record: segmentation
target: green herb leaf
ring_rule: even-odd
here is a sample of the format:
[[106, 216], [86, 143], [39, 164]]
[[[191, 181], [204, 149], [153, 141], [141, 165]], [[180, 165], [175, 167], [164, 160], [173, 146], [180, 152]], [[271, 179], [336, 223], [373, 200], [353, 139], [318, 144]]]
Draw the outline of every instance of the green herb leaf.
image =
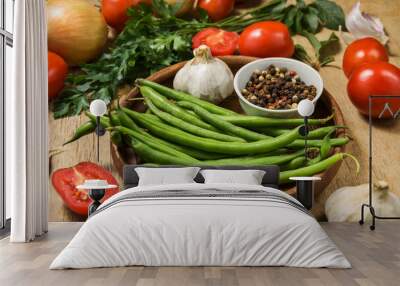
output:
[[308, 11], [304, 16], [304, 25], [307, 31], [308, 31], [314, 34], [318, 31], [319, 25], [319, 17], [315, 14], [312, 12]]
[[315, 52], [315, 56], [318, 61], [320, 66], [323, 66], [335, 60], [334, 59], [331, 55], [330, 56], [327, 52], [328, 47], [330, 47], [334, 44], [338, 43], [339, 39], [336, 35], [336, 34], [332, 32], [330, 36], [327, 40], [321, 41], [319, 41], [317, 37], [313, 34], [306, 31], [303, 31], [302, 35], [306, 37], [313, 47]]
[[311, 7], [313, 7], [318, 10], [318, 14], [320, 19], [324, 26], [330, 29], [334, 30], [338, 30], [340, 25], [343, 28], [345, 28], [345, 16], [342, 8], [335, 3], [335, 2], [328, 0], [316, 0], [315, 2], [311, 4]]
[[298, 9], [294, 6], [292, 5], [288, 7], [287, 10], [285, 17], [284, 22], [288, 27], [291, 33], [293, 34], [297, 33], [296, 32], [294, 27], [295, 19]]

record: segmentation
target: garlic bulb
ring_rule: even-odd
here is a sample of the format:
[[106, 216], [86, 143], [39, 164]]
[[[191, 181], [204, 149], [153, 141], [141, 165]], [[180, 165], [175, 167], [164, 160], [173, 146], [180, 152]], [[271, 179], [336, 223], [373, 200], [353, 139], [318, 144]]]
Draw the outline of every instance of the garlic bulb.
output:
[[[325, 212], [329, 222], [356, 222], [360, 220], [361, 212], [361, 204], [369, 202], [369, 184], [364, 184], [359, 186], [345, 187], [341, 188], [332, 193], [325, 204]], [[373, 205], [376, 214], [382, 216], [400, 216], [400, 198], [389, 190], [388, 182], [383, 181], [379, 181], [374, 184], [372, 193]], [[371, 221], [371, 215], [368, 208], [365, 208], [365, 218], [367, 221]]]
[[342, 36], [346, 43], [349, 43], [354, 40], [366, 37], [374, 37], [384, 45], [388, 42], [389, 38], [385, 33], [383, 25], [379, 18], [370, 15], [360, 10], [360, 2], [358, 1], [351, 10], [346, 16], [345, 22], [347, 30], [350, 32], [350, 35], [346, 34]]
[[173, 85], [174, 89], [186, 92], [194, 96], [217, 104], [233, 93], [233, 75], [229, 67], [221, 60], [217, 58], [213, 58], [209, 47], [205, 45], [202, 45], [194, 50], [194, 58], [185, 64], [183, 68], [179, 70], [174, 79]]

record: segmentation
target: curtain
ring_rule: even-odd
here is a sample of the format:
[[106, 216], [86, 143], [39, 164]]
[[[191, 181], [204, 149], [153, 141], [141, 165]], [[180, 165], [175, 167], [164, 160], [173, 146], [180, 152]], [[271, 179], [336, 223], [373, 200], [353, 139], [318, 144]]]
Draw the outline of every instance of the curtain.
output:
[[6, 96], [6, 187], [11, 190], [11, 231], [10, 242], [28, 242], [47, 232], [48, 222], [48, 153], [48, 118], [47, 71], [47, 29], [45, 7], [45, 0], [19, 0], [15, 2], [14, 35], [14, 44], [13, 53], [14, 59], [13, 82], [13, 94]]

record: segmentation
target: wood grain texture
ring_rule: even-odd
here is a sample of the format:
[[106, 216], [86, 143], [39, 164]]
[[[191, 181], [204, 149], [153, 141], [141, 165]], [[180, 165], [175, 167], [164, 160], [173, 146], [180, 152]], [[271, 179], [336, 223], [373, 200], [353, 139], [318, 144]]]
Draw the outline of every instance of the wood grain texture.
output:
[[275, 267], [130, 267], [77, 270], [48, 270], [50, 263], [66, 245], [78, 230], [82, 224], [77, 222], [65, 223], [50, 223], [49, 233], [31, 243], [26, 244], [10, 243], [8, 238], [0, 240], [0, 285], [7, 286], [88, 285], [174, 286], [194, 285], [209, 286], [263, 286], [272, 285], [277, 286], [284, 285], [291, 286], [295, 285], [304, 286], [334, 285], [359, 286], [391, 286], [399, 285], [397, 276], [400, 271], [400, 221], [386, 221], [378, 223], [376, 231], [370, 231], [367, 225], [361, 227], [357, 224], [333, 223], [322, 223], [323, 228], [342, 251], [352, 264], [353, 269], [319, 269]]
[[[325, 67], [321, 71], [325, 87], [335, 98], [344, 113], [345, 121], [349, 127], [351, 135], [354, 140], [347, 146], [347, 151], [355, 155], [360, 161], [362, 167], [359, 174], [355, 174], [353, 162], [347, 161], [343, 163], [338, 173], [327, 188], [317, 199], [317, 203], [313, 210], [314, 214], [319, 218], [324, 218], [324, 203], [329, 195], [338, 188], [349, 185], [356, 185], [368, 182], [368, 123], [365, 117], [360, 115], [347, 97], [346, 88], [347, 80], [340, 68], [345, 45], [341, 42], [341, 48], [337, 51], [336, 60], [331, 67]], [[72, 135], [74, 129], [86, 120], [84, 115], [66, 119], [54, 120], [51, 113], [49, 119], [50, 139], [50, 148], [54, 150], [59, 149], [63, 152], [51, 157], [51, 172], [59, 168], [71, 166], [81, 161], [95, 161], [95, 137], [91, 135], [60, 149], [63, 142]], [[373, 174], [378, 179], [384, 179], [388, 181], [393, 191], [400, 195], [400, 190], [396, 184], [400, 170], [400, 147], [398, 143], [400, 139], [400, 125], [396, 122], [387, 122], [376, 125], [374, 137], [375, 142]], [[400, 0], [363, 0], [361, 9], [380, 17], [390, 37], [389, 48], [391, 54], [390, 61], [396, 65], [400, 65], [400, 29], [399, 22]], [[62, 206], [62, 201], [51, 185], [49, 197], [49, 221], [75, 221], [83, 219], [72, 214], [69, 210]], [[101, 138], [101, 163], [113, 172], [120, 183], [121, 179], [113, 169], [108, 135]], [[345, 12], [349, 11], [355, 1], [337, 0], [338, 4], [342, 6]], [[304, 45], [311, 54], [312, 50], [306, 39], [296, 36], [295, 41]], [[318, 38], [324, 39], [329, 36], [330, 30], [325, 30], [318, 34]], [[267, 2], [268, 1], [246, 1], [242, 6], [251, 7], [251, 3]], [[309, 284], [313, 285], [312, 278]], [[364, 285], [362, 281], [358, 284]]]

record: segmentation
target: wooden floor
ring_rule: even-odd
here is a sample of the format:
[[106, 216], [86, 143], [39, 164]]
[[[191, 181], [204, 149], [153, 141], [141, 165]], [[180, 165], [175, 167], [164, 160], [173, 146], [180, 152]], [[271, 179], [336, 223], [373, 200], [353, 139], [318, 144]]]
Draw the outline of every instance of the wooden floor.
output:
[[73, 236], [80, 227], [82, 223], [51, 223], [49, 233], [42, 238], [28, 244], [10, 244], [7, 238], [0, 241], [0, 286], [7, 286], [66, 285], [71, 286], [106, 285], [159, 286], [163, 285], [172, 286], [188, 285], [192, 286], [221, 285], [231, 286], [296, 285], [344, 285], [348, 286], [355, 285], [369, 286], [374, 285], [390, 286], [399, 285], [400, 263], [400, 222], [389, 222], [379, 222], [376, 232], [371, 232], [367, 226], [360, 226], [356, 224], [344, 224], [322, 223], [323, 227], [350, 261], [354, 268], [348, 270], [334, 269], [312, 269], [277, 267], [135, 267], [77, 270], [48, 270], [49, 264]]

